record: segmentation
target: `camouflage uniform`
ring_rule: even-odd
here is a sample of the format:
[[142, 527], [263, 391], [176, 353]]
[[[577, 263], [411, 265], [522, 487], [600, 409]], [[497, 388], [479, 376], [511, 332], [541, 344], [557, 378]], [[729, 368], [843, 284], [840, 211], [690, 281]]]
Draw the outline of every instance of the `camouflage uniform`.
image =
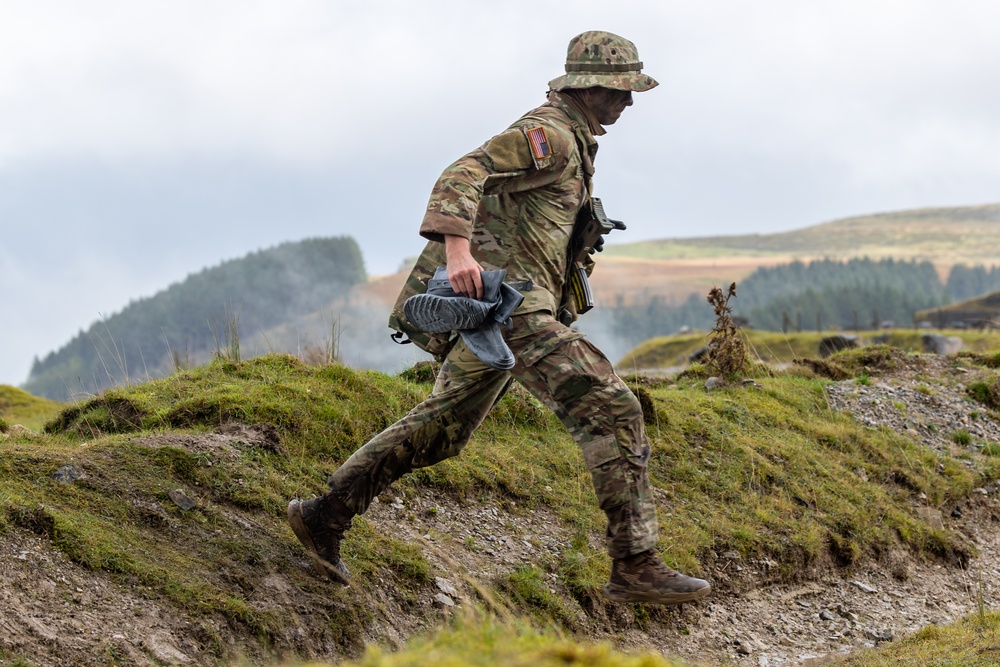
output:
[[[356, 451], [329, 479], [331, 491], [352, 513], [363, 513], [375, 497], [401, 475], [459, 454], [513, 377], [557, 414], [583, 452], [599, 501], [608, 518], [607, 545], [612, 558], [623, 558], [655, 547], [657, 526], [645, 468], [650, 454], [638, 400], [615, 373], [609, 360], [579, 332], [557, 321], [569, 267], [568, 247], [578, 213], [590, 196], [590, 181], [597, 144], [584, 116], [567, 98], [554, 91], [546, 104], [526, 114], [505, 131], [448, 167], [434, 186], [420, 232], [429, 241], [405, 287], [399, 303], [412, 293], [422, 292], [435, 267], [444, 264], [443, 236], [456, 235], [470, 239], [472, 255], [486, 269], [506, 268], [509, 280], [533, 282], [504, 337], [517, 359], [511, 371], [497, 371], [480, 362], [461, 341], [446, 335], [430, 341], [427, 349], [443, 357], [443, 365], [431, 395], [401, 419]], [[391, 324], [399, 326], [401, 314], [397, 304]]]

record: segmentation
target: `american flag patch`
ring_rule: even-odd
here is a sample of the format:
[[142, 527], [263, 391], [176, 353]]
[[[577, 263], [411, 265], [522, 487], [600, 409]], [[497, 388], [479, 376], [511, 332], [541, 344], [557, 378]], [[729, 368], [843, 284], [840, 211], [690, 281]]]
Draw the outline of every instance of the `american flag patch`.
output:
[[545, 131], [543, 127], [537, 127], [527, 131], [527, 136], [531, 145], [535, 159], [542, 159], [551, 156], [551, 149]]

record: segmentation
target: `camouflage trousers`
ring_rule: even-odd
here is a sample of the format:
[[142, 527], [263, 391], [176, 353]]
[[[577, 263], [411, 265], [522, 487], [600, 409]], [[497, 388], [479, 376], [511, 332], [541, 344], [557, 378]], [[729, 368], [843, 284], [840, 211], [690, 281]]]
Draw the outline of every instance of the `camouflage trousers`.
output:
[[607, 358], [580, 333], [561, 324], [545, 311], [513, 317], [514, 326], [503, 334], [518, 361], [511, 371], [499, 371], [486, 366], [459, 340], [444, 361], [431, 395], [402, 418], [356, 451], [328, 480], [332, 491], [351, 511], [364, 514], [372, 500], [403, 474], [458, 455], [514, 378], [557, 415], [581, 449], [601, 507], [608, 519], [607, 546], [612, 559], [627, 556], [655, 547], [657, 536], [657, 523], [646, 472], [650, 451], [638, 400], [616, 374]]

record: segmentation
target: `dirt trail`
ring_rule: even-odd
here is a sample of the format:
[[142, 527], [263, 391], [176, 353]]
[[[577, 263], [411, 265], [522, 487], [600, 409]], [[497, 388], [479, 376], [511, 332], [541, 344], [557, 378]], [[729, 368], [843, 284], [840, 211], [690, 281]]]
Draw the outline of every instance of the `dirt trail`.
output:
[[[644, 618], [635, 618], [631, 605], [593, 604], [586, 610], [568, 597], [566, 603], [581, 634], [631, 650], [653, 650], [705, 664], [760, 667], [811, 666], [825, 664], [840, 654], [906, 634], [929, 624], [946, 623], [977, 611], [981, 594], [985, 607], [995, 608], [1000, 592], [1000, 488], [978, 489], [967, 502], [940, 508], [925, 508], [917, 497], [912, 510], [963, 534], [979, 553], [968, 570], [940, 563], [917, 562], [901, 551], [850, 572], [833, 568], [803, 574], [802, 582], [778, 583], [775, 563], [743, 561], [734, 553], [713, 554], [705, 569], [718, 590], [703, 601], [671, 609], [654, 609]], [[22, 655], [36, 665], [215, 664], [214, 651], [237, 656], [244, 651], [256, 662], [269, 656], [246, 630], [224, 621], [196, 619], [156, 598], [141, 586], [118, 582], [70, 562], [44, 538], [16, 530], [0, 537], [0, 655], [7, 660]], [[367, 640], [401, 646], [411, 634], [435, 625], [473, 598], [477, 587], [491, 585], [517, 567], [557, 560], [572, 538], [546, 508], [524, 509], [503, 499], [465, 504], [439, 492], [424, 491], [404, 497], [386, 493], [365, 517], [378, 531], [420, 545], [435, 571], [436, 583], [419, 593], [419, 600], [402, 603], [390, 582], [378, 582], [362, 593], [377, 611], [363, 632]], [[311, 575], [304, 555], [297, 571], [263, 573], [251, 600], [255, 606], [297, 615], [299, 623], [271, 641], [274, 654], [333, 660], [347, 656], [337, 653], [335, 637], [323, 625], [323, 614], [334, 605], [350, 603], [352, 594], [335, 591]], [[853, 410], [856, 418], [873, 427], [911, 428], [915, 434], [943, 433], [962, 420], [962, 384], [934, 385], [935, 406], [918, 406], [929, 394], [907, 389], [918, 380], [905, 373], [874, 379], [863, 393], [847, 385], [831, 385], [831, 404]], [[908, 400], [905, 410], [887, 410], [885, 405]], [[562, 590], [554, 574], [549, 576], [553, 591]], [[953, 372], [944, 363], [931, 374]], [[896, 424], [900, 413], [907, 415], [907, 425]]]

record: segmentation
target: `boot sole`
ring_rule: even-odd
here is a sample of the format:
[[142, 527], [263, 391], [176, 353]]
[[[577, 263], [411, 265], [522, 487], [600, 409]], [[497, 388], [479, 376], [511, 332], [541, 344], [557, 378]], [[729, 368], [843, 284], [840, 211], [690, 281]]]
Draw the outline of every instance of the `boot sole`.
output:
[[623, 589], [606, 585], [603, 589], [604, 595], [610, 600], [623, 603], [642, 602], [666, 605], [674, 605], [699, 599], [708, 595], [711, 591], [710, 585], [694, 591], [673, 593], [666, 593], [650, 591], [646, 592]]
[[335, 565], [320, 556], [316, 546], [305, 525], [302, 517], [300, 504], [299, 500], [292, 500], [289, 504], [287, 510], [287, 518], [296, 537], [305, 548], [313, 563], [315, 570], [335, 582], [344, 585], [350, 585], [349, 574], [346, 567], [341, 560]]

